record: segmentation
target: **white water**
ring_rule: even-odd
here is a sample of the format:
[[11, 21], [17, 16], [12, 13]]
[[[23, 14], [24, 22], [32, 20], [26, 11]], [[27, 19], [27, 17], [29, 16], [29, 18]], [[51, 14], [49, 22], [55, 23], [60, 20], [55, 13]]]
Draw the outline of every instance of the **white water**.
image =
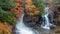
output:
[[16, 27], [17, 31], [16, 29], [16, 34], [35, 34], [33, 30], [30, 28], [29, 28], [24, 24], [23, 19], [24, 14], [23, 13], [20, 20], [17, 24]]
[[[46, 7], [45, 10], [46, 14], [42, 15], [42, 17], [45, 21], [42, 23], [41, 27], [45, 29], [50, 29], [50, 26], [54, 25], [50, 23], [48, 16], [50, 14], [52, 14], [51, 18], [53, 15], [51, 11], [49, 11], [49, 7]], [[52, 17], [52, 19], [51, 22], [53, 19]]]

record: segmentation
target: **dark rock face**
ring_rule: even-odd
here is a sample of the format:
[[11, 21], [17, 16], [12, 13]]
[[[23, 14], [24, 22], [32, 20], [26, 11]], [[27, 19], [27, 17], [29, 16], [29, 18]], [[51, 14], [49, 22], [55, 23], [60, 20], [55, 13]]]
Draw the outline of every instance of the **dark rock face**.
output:
[[60, 10], [60, 6], [57, 6], [57, 10], [58, 11], [54, 12], [54, 24], [57, 24], [55, 25], [60, 26], [60, 12], [59, 8]]
[[24, 21], [27, 26], [34, 27], [37, 25], [40, 26], [41, 22], [41, 16], [33, 16], [25, 15], [23, 21], [24, 19]]

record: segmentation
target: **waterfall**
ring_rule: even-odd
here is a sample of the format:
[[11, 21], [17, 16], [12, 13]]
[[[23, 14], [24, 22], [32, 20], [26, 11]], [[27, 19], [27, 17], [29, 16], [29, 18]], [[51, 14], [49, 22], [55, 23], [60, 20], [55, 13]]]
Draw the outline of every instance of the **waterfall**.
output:
[[16, 34], [37, 34], [35, 33], [34, 33], [33, 29], [26, 26], [23, 21], [24, 14], [23, 13], [20, 20], [16, 25]]
[[42, 28], [46, 29], [50, 29], [50, 26], [54, 25], [52, 24], [51, 24], [49, 19], [48, 17], [49, 13], [51, 16], [50, 17], [52, 22], [53, 20], [53, 15], [51, 10], [49, 10], [49, 7], [46, 7], [45, 10], [46, 14], [43, 14], [42, 17], [44, 20], [41, 26]]
[[50, 25], [48, 17], [47, 16], [49, 15], [46, 14], [45, 16], [44, 14], [42, 18], [45, 19], [41, 26], [42, 28], [46, 29], [50, 29]]

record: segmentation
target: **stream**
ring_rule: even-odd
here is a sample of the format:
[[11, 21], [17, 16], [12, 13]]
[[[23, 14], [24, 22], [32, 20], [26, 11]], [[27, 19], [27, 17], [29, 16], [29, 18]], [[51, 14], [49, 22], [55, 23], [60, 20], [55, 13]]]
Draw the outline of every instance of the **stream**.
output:
[[[16, 25], [16, 34], [40, 34], [38, 31], [33, 29], [34, 28], [28, 27], [26, 24], [25, 25], [23, 20], [24, 14], [23, 12], [20, 20]], [[54, 25], [52, 24], [51, 24], [49, 19], [48, 16], [50, 13], [51, 15], [51, 21], [53, 21], [53, 16], [51, 12], [51, 10], [50, 12], [48, 7], [45, 8], [46, 14], [43, 14], [42, 17], [44, 20], [42, 24], [41, 23], [41, 28], [48, 29], [50, 30], [50, 26]]]
[[37, 32], [37, 31], [31, 28], [26, 26], [23, 21], [24, 14], [23, 13], [20, 20], [16, 25], [16, 34], [39, 34], [35, 32]]
[[[45, 29], [49, 29], [50, 30], [51, 25], [53, 27], [54, 24], [53, 24], [49, 22], [53, 22], [53, 12], [48, 8], [50, 7], [46, 7], [45, 10], [46, 14], [43, 14], [42, 17], [44, 21], [42, 23], [41, 27]], [[50, 20], [48, 17], [49, 13], [50, 15]]]

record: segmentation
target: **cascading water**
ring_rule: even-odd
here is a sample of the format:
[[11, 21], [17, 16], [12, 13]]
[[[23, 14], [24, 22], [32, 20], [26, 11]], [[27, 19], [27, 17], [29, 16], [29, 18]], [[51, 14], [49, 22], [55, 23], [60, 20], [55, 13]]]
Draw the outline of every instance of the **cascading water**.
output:
[[33, 29], [28, 27], [24, 24], [23, 20], [23, 18], [24, 14], [23, 13], [20, 20], [16, 25], [16, 34], [37, 34], [32, 30]]
[[51, 15], [50, 18], [51, 16], [51, 21], [53, 21], [53, 16], [52, 11], [49, 10], [49, 7], [46, 7], [45, 10], [46, 14], [43, 14], [42, 17], [44, 20], [41, 26], [42, 28], [46, 29], [50, 29], [50, 26], [54, 25], [52, 23], [51, 25], [49, 18], [48, 17], [49, 13]]

